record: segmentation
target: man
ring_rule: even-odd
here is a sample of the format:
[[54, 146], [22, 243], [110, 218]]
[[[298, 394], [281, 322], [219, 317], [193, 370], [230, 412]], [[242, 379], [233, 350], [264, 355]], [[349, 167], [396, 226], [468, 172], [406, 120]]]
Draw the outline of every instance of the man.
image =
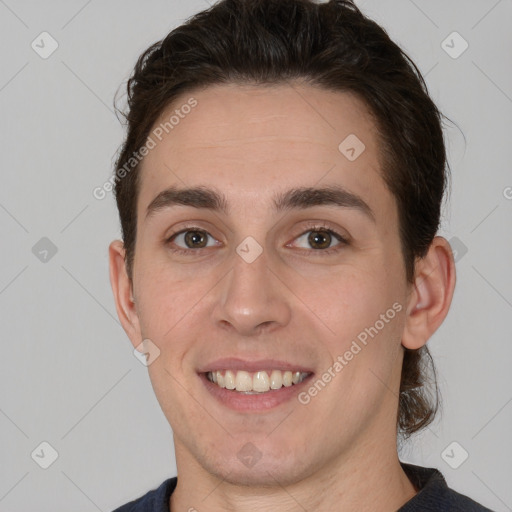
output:
[[116, 164], [115, 189], [124, 239], [110, 244], [111, 281], [118, 315], [133, 346], [146, 354], [151, 382], [163, 411], [173, 430], [178, 475], [117, 511], [336, 511], [489, 510], [448, 488], [441, 472], [400, 462], [397, 452], [397, 437], [406, 438], [432, 422], [437, 406], [425, 388], [422, 359], [429, 356], [426, 343], [448, 314], [455, 285], [455, 263], [447, 240], [436, 235], [446, 180], [446, 159], [440, 117], [416, 68], [378, 25], [363, 16], [349, 0], [319, 4], [306, 0], [223, 0], [179, 27], [140, 56], [128, 86], [128, 133]]

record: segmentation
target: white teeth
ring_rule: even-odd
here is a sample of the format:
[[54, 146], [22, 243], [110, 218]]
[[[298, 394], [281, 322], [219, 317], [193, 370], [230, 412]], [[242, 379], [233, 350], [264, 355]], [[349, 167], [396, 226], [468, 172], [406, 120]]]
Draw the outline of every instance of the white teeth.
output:
[[236, 390], [239, 391], [251, 391], [252, 389], [252, 379], [249, 373], [245, 371], [238, 371], [236, 374], [235, 380], [236, 384]]
[[283, 385], [286, 387], [290, 387], [292, 384], [292, 372], [290, 371], [285, 371], [283, 375]]
[[259, 392], [265, 392], [269, 391], [270, 387], [270, 382], [269, 377], [266, 371], [261, 371], [255, 373], [252, 380], [252, 390]]
[[275, 370], [267, 371], [261, 370], [252, 374], [246, 371], [237, 371], [228, 370], [224, 371], [207, 372], [207, 379], [223, 388], [249, 394], [262, 393], [279, 389], [284, 386], [288, 387], [301, 383], [310, 373], [295, 371], [297, 372]]
[[224, 380], [225, 388], [228, 389], [232, 390], [236, 388], [235, 375], [231, 370], [227, 370], [224, 376]]
[[282, 380], [282, 372], [277, 370], [273, 370], [270, 377], [270, 388], [273, 389], [279, 389], [281, 388], [283, 383]]

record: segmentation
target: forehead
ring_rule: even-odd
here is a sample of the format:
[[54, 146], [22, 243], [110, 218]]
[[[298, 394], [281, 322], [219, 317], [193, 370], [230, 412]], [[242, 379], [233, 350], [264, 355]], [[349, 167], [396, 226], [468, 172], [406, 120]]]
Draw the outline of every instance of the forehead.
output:
[[[182, 187], [210, 186], [222, 191], [239, 208], [249, 205], [260, 207], [278, 191], [284, 191], [297, 186], [311, 187], [337, 184], [365, 198], [377, 212], [393, 206], [385, 203], [393, 200], [382, 181], [377, 126], [364, 103], [355, 94], [331, 91], [308, 85], [290, 84], [267, 86], [222, 84], [184, 94], [164, 111], [153, 127], [151, 135], [156, 145], [143, 160], [138, 205], [138, 218], [143, 218], [148, 205], [165, 188], [175, 185]], [[193, 108], [181, 108], [192, 99], [197, 103]]]

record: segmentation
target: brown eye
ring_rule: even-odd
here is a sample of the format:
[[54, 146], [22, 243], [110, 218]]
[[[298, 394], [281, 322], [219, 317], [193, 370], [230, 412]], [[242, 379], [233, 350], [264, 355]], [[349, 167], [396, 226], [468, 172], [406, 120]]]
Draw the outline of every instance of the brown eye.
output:
[[327, 231], [321, 230], [313, 231], [313, 229], [308, 237], [308, 243], [315, 249], [325, 249], [329, 247], [331, 242], [332, 238], [331, 234]]
[[[304, 249], [308, 249], [310, 253], [316, 253], [319, 255], [323, 255], [340, 250], [344, 246], [349, 244], [346, 239], [338, 233], [330, 229], [323, 227], [313, 227], [295, 239], [301, 241], [310, 247], [301, 247]], [[335, 241], [339, 242], [334, 245], [330, 245]]]
[[206, 247], [207, 239], [206, 232], [202, 231], [195, 230], [190, 230], [185, 232], [184, 240], [187, 247], [192, 248], [201, 248]]
[[[208, 245], [208, 237], [213, 238], [208, 232], [198, 228], [187, 228], [172, 235], [166, 240], [166, 244], [170, 245], [172, 251], [182, 254], [189, 253], [194, 253], [195, 251], [210, 247], [215, 244]], [[176, 246], [176, 248], [171, 246]]]

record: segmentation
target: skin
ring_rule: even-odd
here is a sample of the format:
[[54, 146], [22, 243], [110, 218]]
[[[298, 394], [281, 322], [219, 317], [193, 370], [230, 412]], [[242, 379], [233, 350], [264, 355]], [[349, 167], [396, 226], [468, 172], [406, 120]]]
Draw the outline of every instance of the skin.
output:
[[[182, 96], [161, 118], [165, 119], [192, 95], [199, 103], [144, 159], [137, 209], [137, 238], [132, 282], [126, 273], [123, 242], [113, 240], [109, 249], [111, 280], [118, 316], [134, 347], [148, 337], [162, 352], [147, 369], [158, 400], [173, 430], [179, 480], [170, 502], [171, 511], [209, 511], [396, 510], [417, 493], [399, 464], [396, 441], [396, 415], [404, 347], [416, 349], [424, 345], [448, 314], [455, 284], [455, 263], [447, 240], [436, 236], [426, 257], [416, 263], [415, 284], [407, 284], [400, 246], [396, 202], [381, 178], [378, 133], [364, 103], [352, 94], [328, 91], [308, 85], [237, 86], [231, 84], [211, 87]], [[403, 308], [306, 406], [294, 399], [268, 412], [240, 413], [217, 403], [205, 389], [195, 370], [219, 357], [274, 358], [310, 366], [318, 377], [346, 352], [357, 335], [379, 319], [396, 302]], [[270, 206], [272, 195], [293, 187], [338, 184], [361, 196], [375, 212], [375, 222], [356, 209], [322, 206], [274, 214]], [[154, 197], [170, 185], [214, 187], [226, 195], [231, 209], [228, 215], [182, 205], [164, 210], [146, 220], [145, 210]], [[349, 239], [346, 245], [333, 238], [328, 248], [340, 249], [327, 256], [309, 244], [310, 221], [320, 221]], [[207, 248], [200, 253], [186, 245], [183, 236], [172, 245], [164, 241], [188, 221], [209, 233]], [[365, 143], [366, 150], [352, 163], [338, 149], [338, 144], [353, 132]], [[264, 249], [261, 255], [249, 265], [234, 250], [249, 235]], [[261, 452], [261, 459], [251, 468], [241, 463], [236, 454], [249, 441]], [[171, 248], [189, 249], [189, 256], [174, 254]]]

